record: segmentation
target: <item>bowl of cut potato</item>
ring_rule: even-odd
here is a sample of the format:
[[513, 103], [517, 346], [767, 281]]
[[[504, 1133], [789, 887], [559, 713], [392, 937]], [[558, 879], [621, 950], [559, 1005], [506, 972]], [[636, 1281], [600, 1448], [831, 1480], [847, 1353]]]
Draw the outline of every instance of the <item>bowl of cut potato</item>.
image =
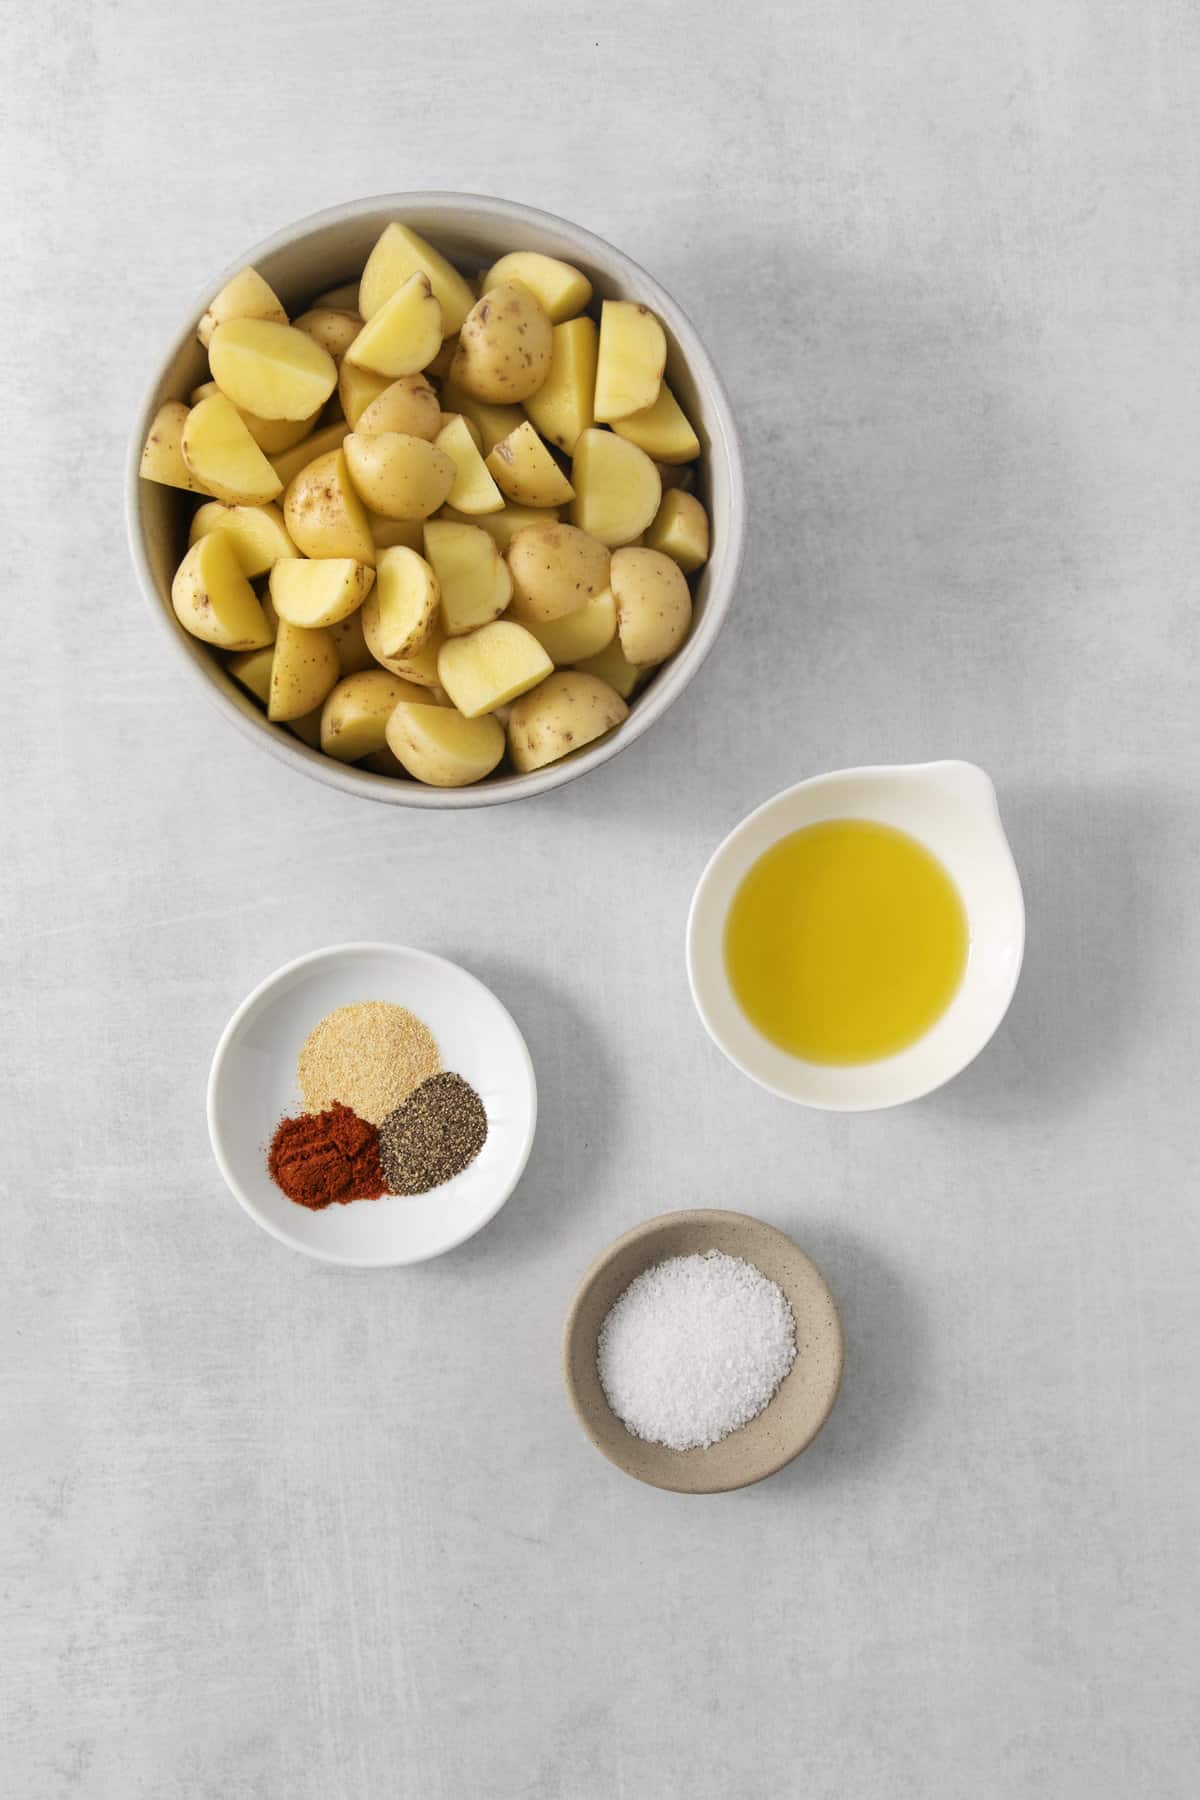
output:
[[128, 472], [128, 532], [138, 578], [183, 662], [235, 726], [296, 769], [350, 793], [405, 806], [456, 807], [498, 803], [554, 788], [609, 760], [645, 732], [684, 690], [711, 649], [733, 598], [742, 558], [747, 506], [736, 425], [717, 371], [686, 314], [643, 269], [601, 239], [562, 219], [502, 200], [449, 192], [374, 197], [313, 215], [254, 248], [211, 285], [163, 360], [135, 426]]

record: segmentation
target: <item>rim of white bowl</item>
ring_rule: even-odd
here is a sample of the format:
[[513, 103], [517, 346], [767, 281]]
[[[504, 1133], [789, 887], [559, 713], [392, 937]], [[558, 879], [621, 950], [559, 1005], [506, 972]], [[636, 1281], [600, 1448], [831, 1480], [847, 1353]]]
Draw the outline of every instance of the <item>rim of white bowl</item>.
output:
[[[481, 979], [451, 959], [406, 945], [377, 941], [355, 940], [306, 952], [278, 967], [245, 996], [224, 1027], [213, 1054], [206, 1090], [206, 1118], [213, 1156], [229, 1191], [255, 1223], [284, 1246], [325, 1264], [362, 1269], [413, 1267], [451, 1252], [484, 1229], [497, 1215], [522, 1180], [535, 1139], [538, 1115], [538, 1092], [535, 1068], [524, 1035], [509, 1009]], [[279, 1229], [250, 1199], [235, 1175], [224, 1152], [216, 1105], [216, 1086], [228, 1048], [247, 1014], [268, 991], [299, 969], [311, 963], [361, 952], [403, 955], [450, 970], [483, 992], [511, 1024], [521, 1055], [530, 1095], [528, 1126], [515, 1172], [486, 1214], [465, 1231], [436, 1250], [417, 1257], [363, 1258], [327, 1251], [302, 1242]]]
[[[711, 653], [737, 591], [744, 560], [747, 518], [744, 466], [735, 416], [722, 379], [690, 317], [647, 270], [608, 241], [557, 214], [498, 197], [453, 190], [424, 190], [367, 196], [314, 212], [249, 247], [212, 280], [187, 312], [185, 323], [159, 358], [137, 409], [126, 460], [125, 501], [127, 539], [141, 591], [180, 659], [200, 676], [209, 699], [242, 734], [300, 773], [355, 796], [407, 807], [449, 811], [501, 804], [554, 790], [611, 761], [649, 730], [685, 690]], [[497, 221], [541, 224], [566, 233], [596, 262], [617, 266], [623, 278], [643, 287], [648, 301], [667, 324], [693, 377], [712, 395], [714, 416], [709, 438], [719, 440], [729, 472], [729, 515], [721, 530], [732, 548], [722, 582], [709, 591], [702, 614], [684, 646], [660, 671], [619, 728], [596, 744], [541, 770], [458, 789], [439, 789], [394, 779], [338, 763], [270, 725], [251, 699], [227, 688], [209, 647], [185, 636], [164, 605], [145, 552], [140, 523], [141, 496], [140, 459], [150, 422], [162, 399], [162, 371], [194, 336], [195, 322], [215, 291], [246, 265], [284, 249], [311, 232], [372, 212], [426, 209], [492, 214]]]
[[[957, 759], [935, 759], [922, 763], [856, 765], [823, 772], [792, 784], [767, 798], [736, 823], [712, 851], [694, 888], [685, 928], [685, 952], [687, 976], [693, 1003], [711, 1041], [730, 1064], [763, 1089], [792, 1104], [823, 1112], [858, 1112], [885, 1111], [926, 1097], [957, 1077], [983, 1052], [1007, 1016], [1020, 979], [1026, 940], [1026, 914], [1022, 883], [1000, 815], [994, 784], [981, 766]], [[969, 769], [987, 783], [1013, 888], [1016, 952], [1008, 988], [988, 1029], [967, 1053], [947, 1064], [943, 1072], [885, 1099], [851, 1097], [823, 1100], [802, 1096], [762, 1074], [732, 1048], [703, 999], [697, 969], [701, 951], [697, 944], [697, 917], [705, 892], [720, 865], [765, 813], [784, 805], [795, 793], [846, 777], [889, 778], [917, 771], [945, 770], [952, 768]]]

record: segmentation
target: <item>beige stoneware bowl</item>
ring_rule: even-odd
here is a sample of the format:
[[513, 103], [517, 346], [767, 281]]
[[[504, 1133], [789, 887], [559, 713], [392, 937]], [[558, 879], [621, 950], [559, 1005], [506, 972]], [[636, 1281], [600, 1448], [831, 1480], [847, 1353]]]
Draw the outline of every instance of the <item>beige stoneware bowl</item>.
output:
[[[737, 429], [715, 366], [686, 315], [650, 275], [608, 243], [568, 221], [509, 201], [466, 194], [431, 192], [374, 196], [312, 215], [243, 252], [230, 267], [216, 272], [184, 316], [178, 332], [155, 371], [133, 426], [126, 480], [128, 533], [134, 566], [152, 609], [168, 633], [181, 666], [237, 728], [296, 770], [352, 794], [403, 806], [455, 809], [488, 805], [545, 792], [598, 767], [634, 743], [683, 692], [711, 650], [734, 595], [741, 564], [746, 522], [746, 499]], [[251, 263], [265, 276], [293, 316], [318, 294], [357, 276], [381, 230], [395, 218], [428, 237], [468, 273], [480, 271], [508, 249], [531, 249], [566, 259], [585, 270], [599, 298], [637, 299], [649, 305], [661, 318], [669, 343], [667, 375], [703, 442], [699, 493], [711, 515], [712, 553], [695, 586], [695, 622], [687, 643], [634, 700], [625, 724], [595, 745], [531, 774], [503, 773], [471, 787], [444, 791], [341, 764], [307, 747], [266, 715], [226, 672], [216, 654], [181, 629], [170, 608], [170, 581], [186, 547], [188, 496], [138, 478], [140, 451], [156, 409], [167, 399], [184, 399], [206, 375], [205, 353], [195, 337], [196, 322], [211, 298], [237, 269]]]
[[[748, 1215], [724, 1210], [686, 1210], [661, 1215], [632, 1228], [607, 1248], [586, 1272], [572, 1301], [563, 1332], [563, 1369], [568, 1395], [581, 1426], [594, 1445], [622, 1471], [652, 1486], [680, 1493], [709, 1494], [745, 1487], [776, 1473], [809, 1446], [826, 1421], [837, 1397], [843, 1366], [843, 1337], [837, 1306], [819, 1270], [786, 1234]], [[606, 1315], [625, 1289], [648, 1268], [668, 1258], [713, 1251], [743, 1258], [782, 1288], [796, 1321], [797, 1353], [793, 1367], [764, 1411], [747, 1425], [712, 1447], [680, 1452], [633, 1437], [609, 1407], [597, 1371], [597, 1339]]]

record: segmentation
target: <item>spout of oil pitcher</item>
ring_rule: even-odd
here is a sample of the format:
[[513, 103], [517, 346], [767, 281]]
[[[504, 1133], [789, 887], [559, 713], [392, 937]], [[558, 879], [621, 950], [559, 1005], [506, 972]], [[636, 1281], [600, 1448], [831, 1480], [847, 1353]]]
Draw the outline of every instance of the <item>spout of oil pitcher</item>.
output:
[[975, 811], [982, 810], [999, 820], [999, 809], [995, 787], [989, 775], [979, 766], [964, 760], [943, 760], [928, 763], [911, 765], [903, 771], [922, 791]]

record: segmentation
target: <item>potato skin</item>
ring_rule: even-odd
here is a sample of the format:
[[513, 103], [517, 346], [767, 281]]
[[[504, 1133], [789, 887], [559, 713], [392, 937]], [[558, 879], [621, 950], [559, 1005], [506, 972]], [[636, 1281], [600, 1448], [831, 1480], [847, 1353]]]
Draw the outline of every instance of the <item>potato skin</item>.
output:
[[463, 323], [450, 378], [477, 399], [501, 404], [521, 402], [539, 390], [549, 372], [552, 348], [552, 326], [549, 317], [534, 295], [519, 282], [500, 282], [477, 302]]
[[512, 708], [508, 725], [509, 750], [515, 767], [522, 773], [538, 769], [592, 742], [626, 719], [629, 710], [618, 694], [598, 677], [575, 670], [562, 670], [550, 676], [536, 688], [517, 699]]
[[375, 566], [377, 555], [365, 509], [351, 482], [345, 453], [341, 448], [325, 453], [304, 467], [291, 481], [284, 498], [284, 517], [291, 538], [303, 555], [316, 558], [348, 557]]
[[654, 666], [672, 655], [684, 643], [691, 625], [692, 603], [686, 580], [677, 563], [664, 553], [642, 547], [625, 547], [613, 553], [610, 571], [610, 583], [616, 604], [619, 642], [626, 659], [637, 667]]
[[488, 714], [471, 720], [452, 710], [426, 703], [399, 702], [387, 722], [387, 744], [404, 769], [416, 779], [428, 785], [451, 788], [469, 785], [491, 773], [505, 754], [505, 732], [500, 722]]
[[514, 536], [505, 555], [513, 581], [512, 611], [519, 620], [550, 621], [580, 608], [608, 584], [610, 553], [606, 546], [576, 527], [556, 522], [527, 526]]

